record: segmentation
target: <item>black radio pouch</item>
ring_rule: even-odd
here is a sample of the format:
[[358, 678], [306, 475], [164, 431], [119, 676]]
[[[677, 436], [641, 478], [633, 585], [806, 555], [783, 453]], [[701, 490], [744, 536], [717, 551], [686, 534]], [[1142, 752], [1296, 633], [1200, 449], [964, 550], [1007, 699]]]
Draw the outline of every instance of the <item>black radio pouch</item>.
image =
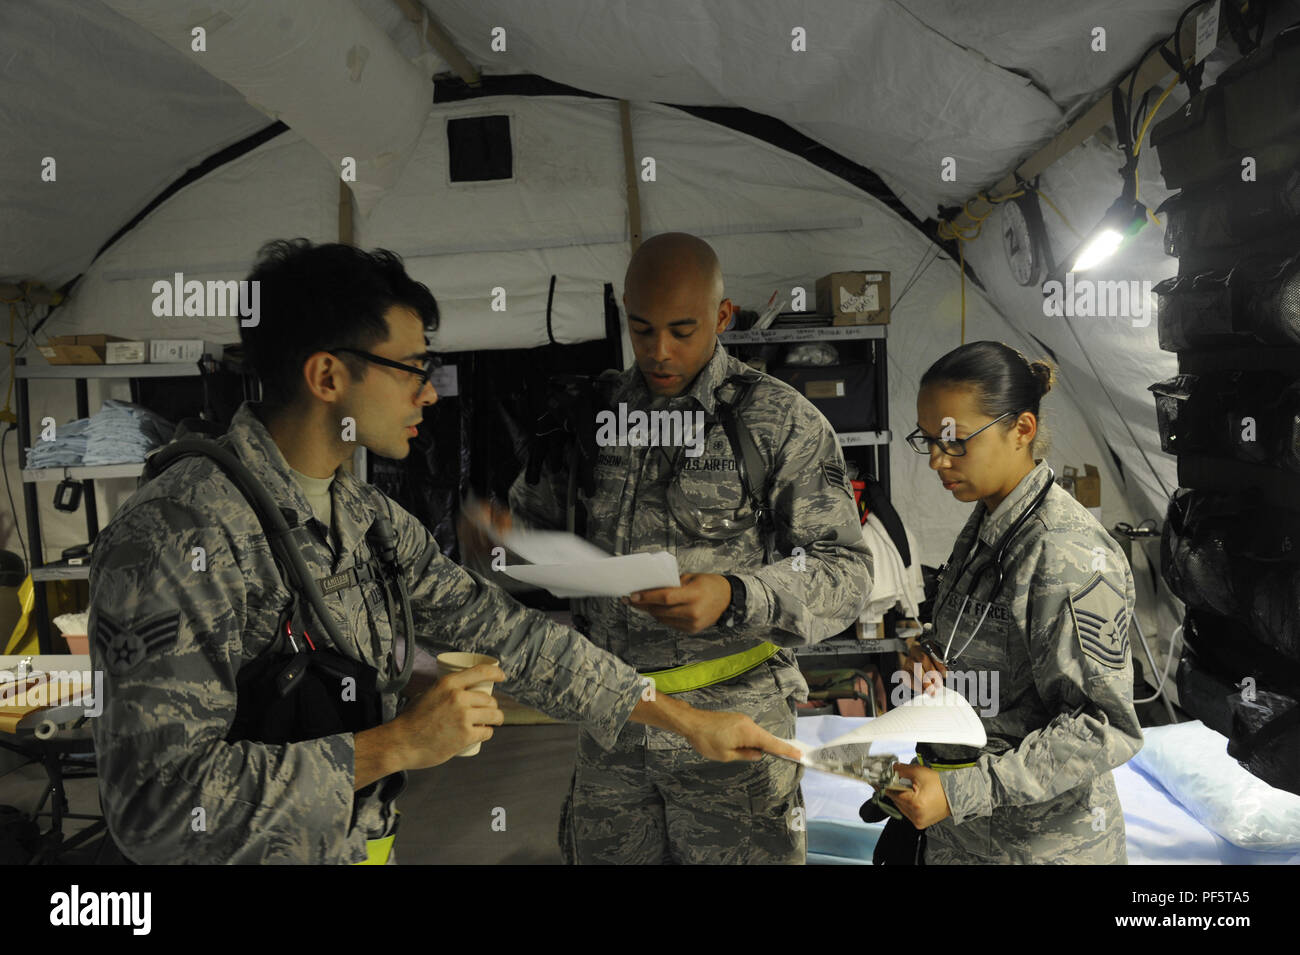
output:
[[[364, 731], [383, 724], [382, 695], [378, 687], [378, 671], [370, 665], [326, 647], [312, 648], [306, 635], [299, 631], [300, 650], [294, 651], [287, 637], [292, 620], [301, 620], [290, 605], [281, 615], [275, 640], [260, 655], [240, 669], [236, 677], [237, 697], [235, 717], [225, 739], [230, 743], [245, 740], [268, 744], [287, 744]], [[354, 793], [352, 825], [356, 825], [356, 814], [362, 800], [384, 787], [380, 798], [389, 803], [405, 788], [405, 773], [400, 772], [375, 781]]]
[[227, 741], [251, 740], [269, 744], [293, 743], [344, 733], [354, 733], [375, 727], [383, 722], [382, 698], [378, 688], [378, 672], [374, 667], [325, 647], [312, 650], [300, 636], [301, 648], [294, 653], [285, 636], [291, 614], [283, 613], [276, 640], [258, 657], [240, 669], [236, 679], [237, 693], [236, 715], [226, 737]]

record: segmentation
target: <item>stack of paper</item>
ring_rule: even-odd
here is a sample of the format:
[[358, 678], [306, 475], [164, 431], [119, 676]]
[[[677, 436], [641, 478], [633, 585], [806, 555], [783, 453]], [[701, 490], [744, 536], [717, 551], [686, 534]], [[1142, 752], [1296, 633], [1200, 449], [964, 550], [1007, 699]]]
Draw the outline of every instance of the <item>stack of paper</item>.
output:
[[532, 564], [505, 566], [505, 572], [519, 581], [544, 588], [560, 598], [620, 596], [647, 589], [681, 586], [676, 557], [668, 552], [641, 553], [612, 556], [574, 535], [562, 532], [514, 530], [502, 535], [494, 535], [496, 541]]

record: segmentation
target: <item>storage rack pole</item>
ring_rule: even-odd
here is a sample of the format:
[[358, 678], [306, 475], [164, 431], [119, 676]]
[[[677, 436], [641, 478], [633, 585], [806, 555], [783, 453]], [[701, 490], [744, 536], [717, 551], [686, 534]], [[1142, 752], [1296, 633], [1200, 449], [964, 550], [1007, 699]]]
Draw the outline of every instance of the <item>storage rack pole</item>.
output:
[[[21, 473], [25, 465], [24, 449], [32, 445], [28, 384], [27, 378], [18, 376], [17, 365], [26, 365], [26, 358], [18, 358], [14, 371], [17, 397], [19, 425], [19, 478], [22, 483], [30, 546], [28, 574], [32, 574], [34, 568], [45, 564], [41, 535], [38, 502], [35, 484], [22, 481]], [[51, 642], [48, 624], [48, 610], [44, 581], [36, 581], [33, 576], [33, 605], [38, 637], [38, 653], [43, 654], [52, 653]]]

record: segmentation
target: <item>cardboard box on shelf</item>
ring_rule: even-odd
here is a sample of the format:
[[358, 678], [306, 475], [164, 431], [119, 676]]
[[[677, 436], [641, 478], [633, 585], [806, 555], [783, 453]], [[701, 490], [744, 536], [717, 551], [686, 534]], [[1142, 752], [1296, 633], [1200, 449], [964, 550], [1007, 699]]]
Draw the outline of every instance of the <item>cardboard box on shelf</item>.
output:
[[888, 324], [890, 320], [890, 272], [851, 271], [847, 272], [833, 272], [817, 280], [815, 286], [818, 312], [832, 313], [834, 326]]
[[877, 621], [873, 624], [867, 624], [859, 620], [854, 622], [855, 636], [857, 640], [883, 640], [885, 636], [884, 621], [882, 620]]
[[121, 337], [101, 334], [93, 335], [67, 335], [50, 337], [46, 346], [38, 346], [38, 350], [52, 365], [101, 364], [105, 363], [105, 355], [108, 343], [124, 341]]
[[1100, 476], [1096, 466], [1084, 464], [1084, 472], [1081, 476], [1076, 468], [1069, 466], [1064, 466], [1058, 483], [1067, 490], [1100, 521], [1101, 517], [1100, 490]]

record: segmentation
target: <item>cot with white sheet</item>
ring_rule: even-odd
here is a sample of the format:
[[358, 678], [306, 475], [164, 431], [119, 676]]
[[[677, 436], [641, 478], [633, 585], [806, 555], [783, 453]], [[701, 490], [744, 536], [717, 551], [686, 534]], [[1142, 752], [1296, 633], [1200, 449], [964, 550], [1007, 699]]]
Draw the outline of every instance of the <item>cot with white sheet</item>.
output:
[[[1198, 723], [1144, 730], [1146, 754], [1113, 771], [1125, 820], [1129, 864], [1300, 864], [1300, 796], [1273, 789], [1251, 777], [1223, 752], [1227, 740]], [[857, 809], [871, 796], [870, 786], [846, 778], [809, 770], [802, 777], [808, 824], [808, 863], [813, 864], [870, 864], [872, 852], [884, 823], [862, 823]], [[808, 743], [827, 743], [870, 718], [814, 716], [798, 719], [797, 738]], [[871, 750], [894, 752], [904, 764], [914, 758], [914, 749], [898, 746], [876, 747]], [[1201, 770], [1192, 776], [1185, 770]]]

